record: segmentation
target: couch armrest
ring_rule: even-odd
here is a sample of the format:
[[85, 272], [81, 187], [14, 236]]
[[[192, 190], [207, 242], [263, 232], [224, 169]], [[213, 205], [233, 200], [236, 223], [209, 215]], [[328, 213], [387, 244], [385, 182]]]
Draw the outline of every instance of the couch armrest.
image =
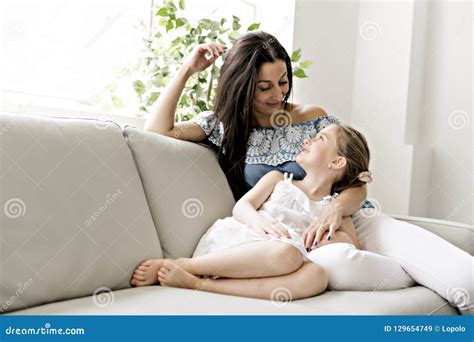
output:
[[394, 214], [388, 214], [393, 218], [407, 222], [421, 227], [441, 237], [472, 255], [474, 255], [474, 227], [471, 225], [457, 222], [442, 220], [420, 217], [409, 216]]

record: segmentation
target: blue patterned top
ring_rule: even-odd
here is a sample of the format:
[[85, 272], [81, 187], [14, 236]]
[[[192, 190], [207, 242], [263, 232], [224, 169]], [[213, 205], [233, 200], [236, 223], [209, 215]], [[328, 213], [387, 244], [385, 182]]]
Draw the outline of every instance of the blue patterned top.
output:
[[[332, 123], [339, 123], [338, 119], [333, 116], [325, 115], [310, 120], [284, 126], [270, 127], [254, 127], [250, 134], [247, 147], [247, 154], [245, 159], [244, 176], [248, 191], [267, 173], [274, 170], [293, 174], [293, 179], [300, 180], [304, 178], [305, 172], [295, 160], [304, 145], [304, 140], [313, 137], [321, 130]], [[216, 127], [216, 118], [213, 112], [207, 111], [201, 113], [194, 117], [192, 121], [198, 124], [203, 130], [211, 143], [217, 146], [221, 146], [224, 132], [223, 122], [220, 122]], [[373, 207], [371, 203], [367, 201], [363, 203], [362, 207]]]
[[[290, 125], [273, 127], [254, 127], [249, 135], [245, 164], [264, 164], [274, 166], [290, 161], [294, 161], [301, 150], [304, 144], [305, 139], [314, 137], [320, 130], [332, 123], [339, 123], [338, 119], [333, 116], [322, 116], [310, 120]], [[193, 122], [197, 123], [203, 130], [210, 141], [217, 146], [220, 146], [223, 138], [224, 128], [222, 122], [216, 127], [216, 118], [213, 112], [208, 111], [201, 113], [194, 118]]]

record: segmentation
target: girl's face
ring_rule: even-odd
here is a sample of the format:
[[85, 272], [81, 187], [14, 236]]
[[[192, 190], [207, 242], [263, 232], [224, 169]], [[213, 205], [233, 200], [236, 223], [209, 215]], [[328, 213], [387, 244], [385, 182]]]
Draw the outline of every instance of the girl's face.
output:
[[282, 102], [289, 90], [289, 86], [287, 74], [287, 70], [285, 62], [281, 60], [276, 60], [274, 63], [268, 62], [261, 65], [258, 74], [258, 79], [256, 87], [253, 108], [254, 113], [262, 115], [270, 115], [281, 107]]
[[337, 157], [336, 150], [337, 152], [337, 126], [331, 125], [321, 130], [314, 138], [305, 140], [303, 148], [296, 158], [298, 164], [314, 167], [325, 167]]

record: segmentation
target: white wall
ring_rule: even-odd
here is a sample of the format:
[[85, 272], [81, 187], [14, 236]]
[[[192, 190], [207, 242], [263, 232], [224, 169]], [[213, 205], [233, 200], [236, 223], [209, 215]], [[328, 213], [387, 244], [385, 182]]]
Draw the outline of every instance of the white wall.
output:
[[319, 105], [329, 113], [336, 115], [344, 121], [349, 120], [351, 111], [356, 36], [357, 32], [353, 29], [357, 26], [358, 6], [357, 2], [345, 2], [302, 0], [297, 0], [296, 5], [293, 44], [294, 49], [302, 48], [302, 59], [308, 59], [314, 61], [306, 73], [311, 77], [304, 79], [295, 78], [294, 95], [294, 102], [301, 103], [309, 103]]
[[294, 36], [294, 47], [302, 46], [304, 57], [315, 61], [310, 71], [310, 79], [296, 80], [294, 101], [319, 105], [362, 131], [368, 139], [373, 154], [371, 165], [375, 180], [369, 187], [369, 197], [377, 199], [383, 211], [472, 223], [473, 182], [472, 153], [472, 12], [470, 3], [433, 2], [340, 2], [297, 0]]
[[468, 2], [434, 2], [429, 7], [428, 26], [426, 40], [426, 54], [422, 120], [424, 124], [421, 130], [420, 139], [422, 143], [431, 147], [433, 154], [432, 170], [430, 180], [430, 192], [426, 194], [426, 201], [430, 204], [427, 209], [428, 216], [446, 218], [451, 220], [467, 222], [472, 213], [474, 196], [473, 185], [473, 133], [472, 100], [473, 96], [472, 79], [472, 4]]

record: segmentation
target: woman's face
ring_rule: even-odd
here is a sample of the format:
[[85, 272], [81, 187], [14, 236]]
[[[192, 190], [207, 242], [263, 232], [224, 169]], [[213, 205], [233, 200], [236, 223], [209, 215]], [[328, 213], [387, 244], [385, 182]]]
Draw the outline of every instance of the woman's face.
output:
[[253, 106], [254, 113], [262, 115], [270, 115], [281, 108], [282, 102], [289, 90], [289, 86], [287, 74], [287, 70], [285, 62], [281, 60], [276, 60], [274, 63], [268, 62], [261, 65], [258, 74], [258, 78]]

